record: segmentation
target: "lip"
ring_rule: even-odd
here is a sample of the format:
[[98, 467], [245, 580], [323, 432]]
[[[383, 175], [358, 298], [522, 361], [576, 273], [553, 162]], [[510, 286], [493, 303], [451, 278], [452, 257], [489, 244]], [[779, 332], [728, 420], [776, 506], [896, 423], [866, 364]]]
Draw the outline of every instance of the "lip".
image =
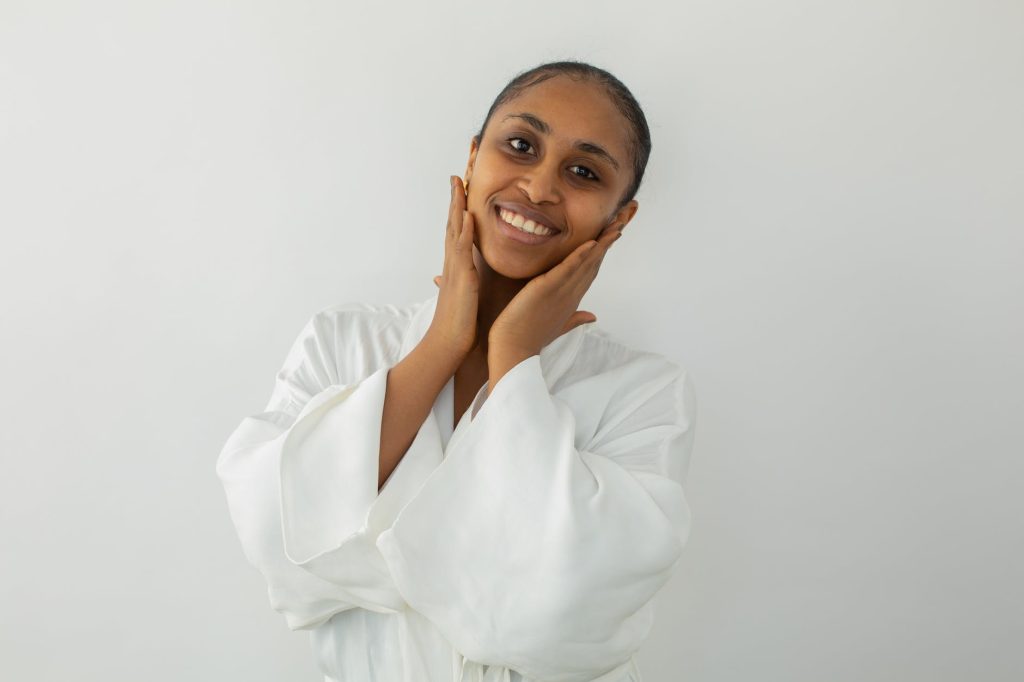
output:
[[559, 236], [560, 232], [548, 235], [539, 235], [527, 233], [520, 230], [511, 225], [501, 218], [500, 211], [504, 207], [500, 205], [496, 205], [494, 212], [495, 218], [501, 232], [506, 236], [513, 240], [524, 244], [535, 245], [545, 243]]
[[509, 201], [501, 201], [496, 203], [499, 208], [503, 208], [519, 214], [523, 216], [560, 233], [562, 231], [558, 226], [554, 225], [552, 220], [547, 216], [520, 203]]

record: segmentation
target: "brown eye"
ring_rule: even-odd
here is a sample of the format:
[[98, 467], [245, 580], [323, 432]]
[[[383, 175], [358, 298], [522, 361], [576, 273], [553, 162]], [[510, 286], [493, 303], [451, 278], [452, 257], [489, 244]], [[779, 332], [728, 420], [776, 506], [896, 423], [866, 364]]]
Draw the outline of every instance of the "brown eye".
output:
[[507, 142], [511, 143], [511, 145], [515, 151], [522, 153], [526, 153], [526, 150], [520, 148], [515, 145], [515, 141], [523, 142], [528, 147], [532, 146], [522, 138], [518, 137], [508, 138]]
[[[572, 174], [581, 179], [593, 182], [597, 182], [601, 180], [592, 170], [587, 167], [579, 165], [575, 165], [570, 168], [582, 169], [584, 173], [573, 172]], [[506, 142], [511, 146], [513, 150], [521, 154], [528, 154], [527, 150], [518, 146], [517, 143], [522, 143], [528, 148], [533, 148], [531, 144], [521, 137], [507, 138]]]
[[583, 166], [576, 165], [572, 167], [582, 169], [585, 171], [585, 174], [573, 173], [584, 179], [595, 181], [599, 180], [595, 173], [588, 168]]

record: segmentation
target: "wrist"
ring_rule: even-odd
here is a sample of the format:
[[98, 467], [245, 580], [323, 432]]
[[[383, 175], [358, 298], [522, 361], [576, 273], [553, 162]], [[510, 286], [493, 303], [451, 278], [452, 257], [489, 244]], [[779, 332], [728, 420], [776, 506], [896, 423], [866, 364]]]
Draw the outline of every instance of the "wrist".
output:
[[488, 369], [490, 384], [491, 388], [510, 370], [528, 358], [538, 353], [528, 351], [528, 350], [509, 348], [495, 348], [492, 346], [488, 353]]
[[460, 366], [468, 353], [463, 351], [445, 340], [428, 331], [417, 346], [423, 354], [429, 357], [434, 365], [444, 369], [448, 376], [453, 375]]

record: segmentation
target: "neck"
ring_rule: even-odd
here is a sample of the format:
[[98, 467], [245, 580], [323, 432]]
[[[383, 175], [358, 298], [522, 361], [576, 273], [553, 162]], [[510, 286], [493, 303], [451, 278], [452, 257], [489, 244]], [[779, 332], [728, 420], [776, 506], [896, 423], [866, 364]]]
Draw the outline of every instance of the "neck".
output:
[[480, 286], [477, 321], [477, 343], [475, 349], [483, 353], [485, 358], [488, 345], [488, 336], [493, 323], [516, 294], [528, 283], [530, 279], [512, 279], [504, 276], [490, 268], [478, 250], [474, 249], [474, 259], [480, 278]]

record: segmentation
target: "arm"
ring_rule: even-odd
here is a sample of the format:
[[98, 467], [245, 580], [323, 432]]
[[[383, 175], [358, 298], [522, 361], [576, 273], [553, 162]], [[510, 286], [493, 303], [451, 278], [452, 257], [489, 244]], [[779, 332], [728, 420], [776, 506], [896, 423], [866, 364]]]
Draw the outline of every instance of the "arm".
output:
[[381, 423], [378, 486], [379, 491], [405, 454], [428, 415], [439, 393], [458, 368], [458, 359], [444, 352], [429, 332], [408, 355], [389, 371]]

